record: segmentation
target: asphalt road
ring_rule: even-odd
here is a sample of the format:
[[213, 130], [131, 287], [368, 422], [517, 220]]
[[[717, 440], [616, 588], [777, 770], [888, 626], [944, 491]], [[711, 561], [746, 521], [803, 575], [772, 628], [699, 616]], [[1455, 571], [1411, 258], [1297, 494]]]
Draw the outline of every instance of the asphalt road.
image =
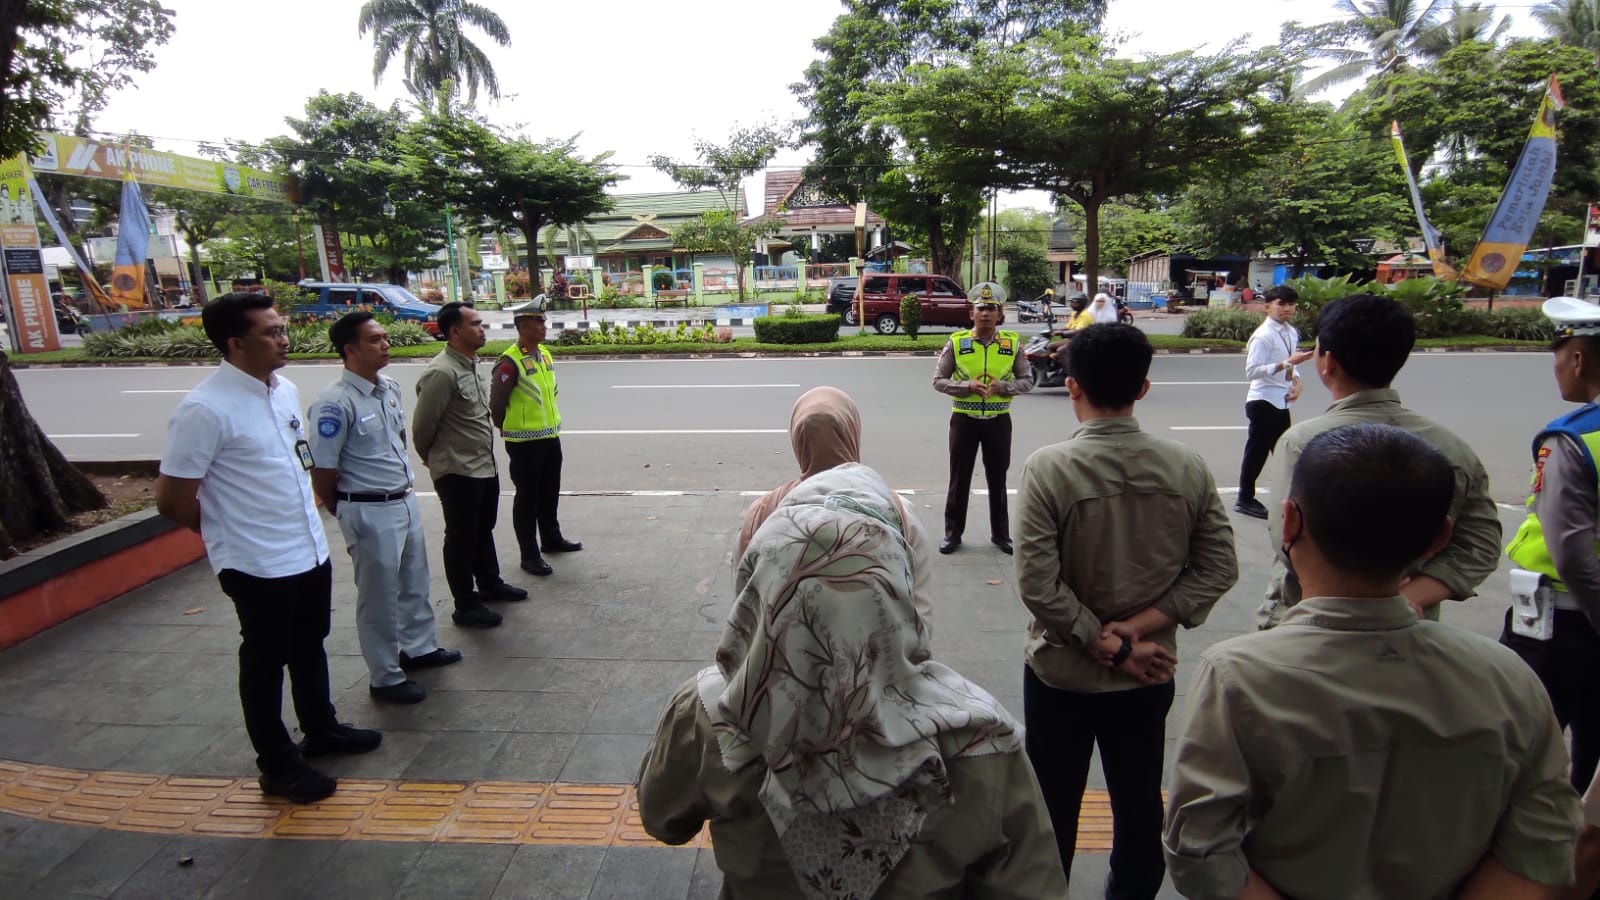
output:
[[[566, 458], [563, 489], [574, 491], [760, 491], [793, 476], [786, 427], [793, 399], [810, 387], [830, 383], [852, 394], [865, 421], [864, 456], [898, 488], [940, 493], [945, 485], [949, 403], [930, 388], [931, 357], [613, 361], [565, 360], [558, 363]], [[1525, 489], [1530, 438], [1540, 426], [1569, 407], [1555, 396], [1548, 355], [1536, 353], [1429, 353], [1414, 355], [1397, 383], [1409, 406], [1446, 424], [1476, 448], [1490, 472], [1497, 501], [1520, 504]], [[72, 459], [155, 459], [162, 449], [166, 421], [184, 393], [211, 371], [203, 366], [105, 368], [40, 368], [15, 371], [36, 419]], [[1153, 389], [1137, 410], [1144, 427], [1189, 443], [1209, 461], [1221, 488], [1234, 487], [1244, 435], [1242, 357], [1235, 355], [1157, 356], [1151, 373]], [[1012, 486], [1028, 452], [1069, 436], [1075, 424], [1067, 396], [1060, 389], [1027, 395], [1016, 401]], [[285, 370], [307, 404], [342, 371], [333, 364], [294, 364]], [[1330, 400], [1320, 384], [1309, 384], [1296, 418], [1319, 413]], [[423, 364], [409, 361], [392, 364], [387, 371], [410, 393]], [[417, 476], [425, 484], [425, 470], [416, 461]]]

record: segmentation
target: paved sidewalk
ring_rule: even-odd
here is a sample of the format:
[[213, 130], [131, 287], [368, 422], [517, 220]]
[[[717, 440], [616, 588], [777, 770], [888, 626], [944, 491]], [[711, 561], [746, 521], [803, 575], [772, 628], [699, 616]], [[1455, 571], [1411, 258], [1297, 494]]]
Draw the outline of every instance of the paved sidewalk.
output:
[[[442, 527], [436, 499], [424, 497], [441, 643], [466, 653], [462, 664], [420, 674], [430, 699], [412, 707], [376, 707], [369, 698], [354, 627], [351, 570], [336, 528], [329, 528], [336, 568], [334, 630], [327, 643], [340, 718], [385, 730], [382, 749], [327, 766], [350, 784], [347, 807], [382, 794], [387, 812], [354, 812], [368, 839], [302, 840], [207, 836], [193, 824], [229, 814], [244, 834], [255, 816], [273, 819], [282, 835], [291, 811], [249, 795], [254, 763], [235, 696], [236, 621], [204, 561], [0, 654], [0, 761], [0, 787], [0, 875], [10, 897], [586, 897], [711, 898], [720, 881], [710, 849], [641, 845], [614, 819], [592, 840], [580, 825], [625, 813], [628, 786], [665, 701], [680, 683], [710, 661], [732, 593], [732, 544], [746, 495], [717, 493], [671, 496], [580, 496], [563, 498], [562, 522], [585, 551], [551, 558], [557, 574], [540, 580], [517, 571], [506, 496], [497, 537], [508, 577], [532, 590], [530, 602], [501, 605], [507, 623], [496, 630], [470, 631], [453, 627], [438, 552]], [[1019, 717], [1024, 612], [1015, 596], [1012, 561], [968, 531], [974, 542], [952, 556], [936, 558], [935, 656], [985, 686]], [[1210, 642], [1246, 631], [1266, 573], [1268, 546], [1260, 522], [1234, 517], [1243, 576], [1203, 628], [1182, 635], [1180, 654], [1190, 659]], [[1504, 604], [1494, 596], [1447, 609], [1446, 621], [1496, 634]], [[500, 843], [485, 829], [534, 808], [548, 814], [544, 834]], [[1071, 897], [1099, 897], [1106, 857], [1087, 853], [1076, 864]], [[464, 783], [482, 799], [477, 820], [455, 812], [444, 826], [428, 815]], [[122, 808], [123, 831], [80, 823], [142, 791], [141, 816]], [[942, 495], [918, 495], [912, 500], [934, 535], [941, 529]], [[1191, 666], [1180, 666], [1169, 735], [1178, 730]], [[321, 807], [295, 822], [338, 827], [341, 811]], [[561, 804], [554, 791], [607, 785], [605, 791]], [[148, 773], [160, 785], [103, 773]], [[423, 839], [405, 841], [402, 827], [409, 822]], [[71, 809], [51, 797], [75, 791]]]

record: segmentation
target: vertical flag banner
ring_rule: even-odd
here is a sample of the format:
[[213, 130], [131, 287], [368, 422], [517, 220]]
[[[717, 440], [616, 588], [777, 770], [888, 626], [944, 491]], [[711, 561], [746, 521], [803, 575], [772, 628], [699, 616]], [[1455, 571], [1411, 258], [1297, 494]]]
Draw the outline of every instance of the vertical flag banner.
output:
[[131, 179], [124, 179], [121, 200], [121, 209], [111, 283], [111, 293], [114, 301], [131, 309], [148, 308], [150, 304], [145, 295], [146, 266], [150, 229], [150, 220], [138, 182]]
[[109, 310], [112, 305], [111, 299], [104, 289], [99, 283], [92, 269], [69, 239], [44, 195], [36, 179], [24, 163], [27, 187], [32, 196], [40, 215], [51, 229], [61, 247], [64, 248], [78, 270], [80, 280], [101, 312]]
[[1469, 283], [1494, 290], [1505, 288], [1519, 264], [1537, 225], [1552, 183], [1556, 165], [1556, 145], [1555, 113], [1564, 106], [1556, 78], [1552, 76], [1526, 143], [1494, 212], [1462, 275]]
[[1442, 233], [1426, 219], [1418, 185], [1405, 152], [1398, 122], [1392, 122], [1392, 139], [1397, 158], [1406, 178], [1413, 206], [1432, 266], [1434, 275], [1441, 280], [1455, 280], [1458, 274], [1449, 264], [1445, 255]]

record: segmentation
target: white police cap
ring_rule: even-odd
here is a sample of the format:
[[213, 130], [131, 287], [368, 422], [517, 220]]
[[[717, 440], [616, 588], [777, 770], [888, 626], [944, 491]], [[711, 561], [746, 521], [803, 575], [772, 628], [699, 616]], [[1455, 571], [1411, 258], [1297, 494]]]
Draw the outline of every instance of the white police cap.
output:
[[518, 319], [530, 317], [544, 319], [549, 303], [547, 296], [541, 293], [516, 310], [513, 316], [513, 323]]
[[968, 292], [969, 303], [973, 305], [994, 304], [1004, 304], [1007, 296], [1005, 290], [997, 283], [990, 281], [983, 281], [972, 286]]
[[1571, 297], [1558, 297], [1547, 300], [1542, 306], [1541, 312], [1552, 322], [1556, 330], [1555, 344], [1568, 337], [1600, 335], [1600, 305]]

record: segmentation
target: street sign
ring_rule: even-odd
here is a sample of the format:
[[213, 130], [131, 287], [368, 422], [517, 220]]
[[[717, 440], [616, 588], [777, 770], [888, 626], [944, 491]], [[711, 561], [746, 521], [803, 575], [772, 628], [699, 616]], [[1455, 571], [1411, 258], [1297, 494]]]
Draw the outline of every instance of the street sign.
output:
[[590, 269], [594, 267], [594, 259], [592, 255], [584, 255], [580, 256], [570, 255], [564, 258], [564, 266], [567, 271], [574, 271], [586, 269]]
[[483, 269], [491, 271], [504, 271], [510, 269], [505, 256], [500, 254], [483, 254], [481, 257]]

